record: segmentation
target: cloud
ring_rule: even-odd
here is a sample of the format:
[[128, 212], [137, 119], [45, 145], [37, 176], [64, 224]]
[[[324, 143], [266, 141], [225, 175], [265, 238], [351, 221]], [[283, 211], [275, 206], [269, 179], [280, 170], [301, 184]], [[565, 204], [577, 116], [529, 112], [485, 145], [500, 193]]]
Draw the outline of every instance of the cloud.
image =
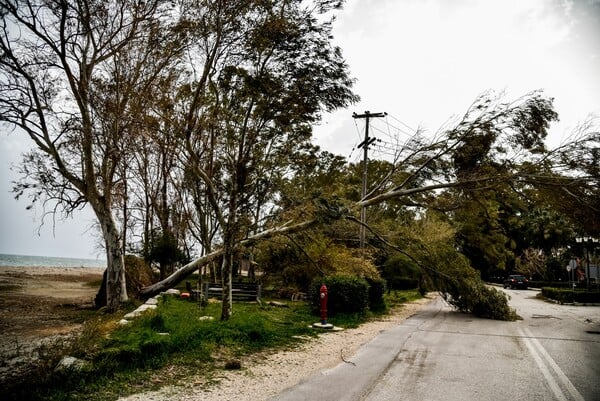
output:
[[600, 17], [598, 2], [553, 0], [452, 0], [397, 0], [373, 1], [351, 0], [339, 16], [334, 29], [335, 42], [341, 47], [353, 74], [359, 80], [355, 90], [362, 98], [361, 103], [347, 110], [327, 116], [327, 124], [317, 129], [317, 137], [321, 144], [335, 144], [335, 150], [346, 155], [357, 137], [334, 127], [350, 128], [350, 124], [336, 122], [338, 118], [350, 120], [352, 111], [388, 111], [412, 125], [423, 125], [432, 133], [454, 114], [462, 114], [477, 95], [489, 89], [507, 92], [508, 96], [517, 97], [534, 90], [544, 89], [548, 96], [555, 97], [557, 109], [564, 122], [554, 127], [559, 136], [589, 112], [600, 111], [600, 80], [597, 73], [600, 69], [600, 31], [596, 23]]

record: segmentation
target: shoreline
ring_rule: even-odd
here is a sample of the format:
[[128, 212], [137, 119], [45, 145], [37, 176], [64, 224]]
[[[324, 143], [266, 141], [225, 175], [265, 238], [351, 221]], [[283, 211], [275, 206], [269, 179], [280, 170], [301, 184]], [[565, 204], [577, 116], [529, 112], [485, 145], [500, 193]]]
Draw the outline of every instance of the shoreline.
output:
[[88, 267], [84, 266], [76, 267], [52, 266], [0, 266], [0, 275], [7, 274], [15, 275], [24, 274], [32, 276], [49, 275], [61, 275], [59, 274], [78, 276], [76, 275], [93, 274], [102, 274], [106, 268], [104, 267]]
[[27, 368], [29, 361], [36, 359], [35, 349], [42, 344], [49, 344], [61, 338], [65, 338], [81, 328], [82, 310], [93, 308], [94, 299], [105, 268], [42, 266], [0, 266], [0, 382], [6, 378], [15, 375]]
[[[104, 268], [71, 267], [33, 266], [0, 266], [0, 299], [4, 300], [2, 305], [6, 307], [8, 303], [22, 297], [31, 297], [28, 303], [26, 298], [22, 301], [23, 307], [27, 307], [46, 302], [41, 299], [75, 303], [89, 303], [98, 290], [89, 284], [102, 279]], [[5, 308], [0, 308], [2, 315], [8, 312]], [[0, 320], [4, 320], [8, 316], [0, 316]]]
[[108, 262], [104, 259], [63, 257], [45, 256], [21, 255], [0, 253], [0, 268], [4, 269], [9, 268], [17, 268], [21, 270], [32, 268], [40, 269], [53, 268], [82, 268], [87, 269], [106, 268]]

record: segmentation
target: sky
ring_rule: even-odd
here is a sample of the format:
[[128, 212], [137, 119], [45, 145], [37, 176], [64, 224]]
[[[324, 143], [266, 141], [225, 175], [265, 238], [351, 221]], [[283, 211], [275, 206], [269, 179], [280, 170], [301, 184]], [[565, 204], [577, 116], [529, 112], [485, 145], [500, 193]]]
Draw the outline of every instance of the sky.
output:
[[[354, 148], [362, 139], [365, 121], [352, 119], [352, 113], [387, 112], [389, 117], [374, 122], [372, 134], [384, 140], [409, 134], [418, 127], [432, 134], [454, 117], [462, 115], [477, 96], [487, 91], [505, 92], [507, 101], [540, 89], [552, 99], [561, 120], [550, 128], [549, 144], [557, 144], [590, 116], [600, 116], [600, 0], [348, 0], [334, 23], [333, 42], [341, 48], [356, 82], [355, 91], [362, 97], [359, 103], [324, 116], [322, 123], [315, 128], [315, 141], [321, 148], [357, 161], [360, 156]], [[65, 221], [47, 217], [41, 227], [42, 208], [25, 209], [29, 204], [26, 199], [16, 200], [9, 190], [18, 173], [10, 168], [30, 146], [25, 138], [0, 126], [0, 253], [69, 257], [103, 258], [94, 229], [92, 215], [88, 209]]]

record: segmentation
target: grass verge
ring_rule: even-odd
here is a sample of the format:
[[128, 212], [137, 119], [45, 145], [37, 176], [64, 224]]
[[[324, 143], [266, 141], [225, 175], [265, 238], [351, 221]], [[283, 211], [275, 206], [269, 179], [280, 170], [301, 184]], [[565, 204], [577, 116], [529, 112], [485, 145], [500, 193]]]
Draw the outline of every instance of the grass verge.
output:
[[[20, 380], [0, 386], [0, 400], [112, 400], [129, 394], [152, 390], [167, 384], [181, 384], [188, 376], [202, 374], [204, 383], [209, 383], [219, 370], [236, 365], [233, 361], [245, 355], [269, 348], [274, 349], [290, 346], [318, 334], [308, 326], [319, 320], [305, 303], [292, 302], [286, 307], [263, 306], [253, 303], [235, 303], [233, 316], [226, 323], [219, 320], [221, 303], [212, 303], [201, 309], [195, 303], [171, 297], [163, 297], [157, 310], [149, 312], [126, 326], [119, 326], [116, 322], [121, 316], [104, 316], [98, 313], [96, 317], [88, 319], [80, 335], [72, 341], [46, 346], [44, 352], [40, 354], [39, 366], [32, 367]], [[356, 327], [370, 318], [387, 313], [383, 310], [375, 313], [344, 315], [336, 315], [331, 322], [340, 327]], [[391, 307], [421, 297], [416, 290], [390, 293], [386, 298]], [[56, 371], [55, 366], [65, 354], [86, 361], [82, 369]]]

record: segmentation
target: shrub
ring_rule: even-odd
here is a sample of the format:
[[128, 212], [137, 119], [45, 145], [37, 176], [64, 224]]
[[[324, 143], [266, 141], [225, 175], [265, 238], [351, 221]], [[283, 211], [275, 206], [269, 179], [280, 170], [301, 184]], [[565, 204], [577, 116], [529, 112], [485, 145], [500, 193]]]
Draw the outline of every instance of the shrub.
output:
[[407, 277], [396, 277], [391, 280], [390, 285], [389, 284], [390, 289], [399, 290], [406, 290], [418, 288], [419, 284], [419, 280]]
[[379, 273], [370, 256], [361, 251], [356, 250], [334, 242], [322, 233], [312, 232], [310, 236], [292, 241], [283, 239], [276, 242], [266, 242], [258, 245], [256, 249], [256, 260], [261, 266], [267, 276], [273, 280], [279, 279], [280, 286], [292, 287], [307, 291], [310, 287], [313, 280], [323, 276], [338, 275], [355, 276], [369, 278], [379, 278]]
[[456, 279], [449, 279], [439, 282], [443, 285], [438, 285], [441, 292], [445, 299], [453, 306], [462, 312], [471, 313], [479, 317], [488, 318], [498, 320], [517, 320], [517, 315], [514, 309], [510, 308], [506, 294], [492, 287], [488, 287], [477, 275], [473, 274], [469, 277], [463, 277]]
[[542, 290], [542, 295], [547, 298], [553, 299], [561, 303], [571, 303], [575, 302], [582, 303], [596, 303], [600, 302], [600, 292], [590, 292], [578, 290], [574, 291], [571, 289], [544, 287]]
[[320, 288], [322, 284], [325, 284], [328, 290], [328, 305], [327, 303], [328, 316], [333, 316], [339, 313], [365, 313], [369, 304], [369, 284], [363, 279], [357, 277], [345, 276], [329, 276], [322, 279], [313, 281], [309, 291], [309, 295], [314, 312], [318, 312], [320, 305]]
[[472, 313], [479, 317], [500, 320], [515, 320], [516, 316], [516, 312], [509, 307], [505, 294], [492, 287], [482, 286], [479, 292], [479, 296], [475, 298], [472, 308]]
[[384, 261], [382, 275], [388, 284], [389, 289], [398, 290], [404, 290], [413, 289], [418, 287], [419, 278], [422, 276], [421, 269], [411, 260], [405, 256], [400, 254], [393, 254]]
[[384, 296], [386, 288], [386, 281], [380, 278], [375, 279], [371, 278], [366, 280], [369, 285], [368, 294], [368, 303], [369, 309], [375, 311], [380, 310], [384, 310], [386, 306], [385, 303]]
[[555, 288], [572, 288], [572, 282], [564, 281], [566, 282], [557, 282], [537, 281], [529, 281], [528, 286], [534, 288], [552, 287]]

